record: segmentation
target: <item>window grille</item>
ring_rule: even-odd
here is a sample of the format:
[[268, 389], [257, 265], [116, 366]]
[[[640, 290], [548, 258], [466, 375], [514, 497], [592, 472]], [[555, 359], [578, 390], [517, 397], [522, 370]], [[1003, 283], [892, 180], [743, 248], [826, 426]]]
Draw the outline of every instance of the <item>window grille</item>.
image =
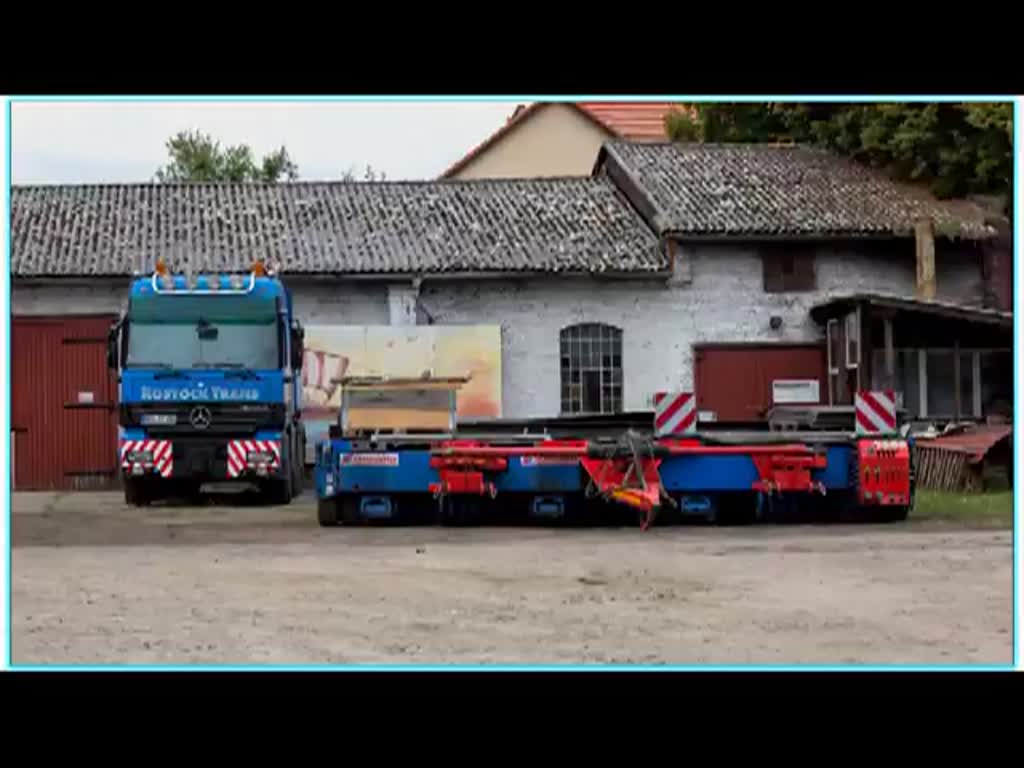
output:
[[563, 329], [560, 334], [561, 384], [561, 411], [566, 414], [600, 414], [621, 412], [623, 399], [622, 350], [622, 330], [610, 325], [592, 323], [574, 325]]

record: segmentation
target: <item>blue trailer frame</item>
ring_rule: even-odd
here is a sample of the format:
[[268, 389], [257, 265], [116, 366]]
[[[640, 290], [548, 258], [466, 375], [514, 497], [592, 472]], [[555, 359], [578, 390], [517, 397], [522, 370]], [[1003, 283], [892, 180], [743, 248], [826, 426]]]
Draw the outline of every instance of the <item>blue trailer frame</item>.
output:
[[[620, 506], [601, 502], [620, 501], [641, 511], [645, 528], [654, 518], [722, 521], [736, 517], [754, 519], [829, 514], [845, 520], [864, 519], [886, 521], [904, 519], [915, 498], [910, 440], [840, 435], [824, 438], [814, 434], [790, 439], [787, 447], [768, 437], [753, 436], [729, 447], [716, 444], [716, 438], [689, 437], [685, 440], [639, 437], [640, 452], [623, 449], [621, 439], [601, 442], [573, 441], [573, 450], [557, 456], [562, 441], [536, 441], [524, 445], [498, 439], [476, 440], [470, 435], [451, 435], [438, 439], [389, 443], [386, 435], [375, 441], [336, 435], [318, 444], [314, 472], [320, 525], [352, 524], [377, 520], [429, 519], [451, 522], [468, 517], [484, 522], [512, 511], [529, 519], [567, 518], [572, 511], [588, 510], [600, 518]], [[450, 470], [469, 478], [469, 485], [445, 486], [445, 476]], [[625, 488], [629, 467], [634, 466], [633, 479], [644, 476], [633, 496]], [[609, 482], [601, 473], [615, 464], [618, 475]], [[790, 467], [794, 456], [807, 466]], [[498, 463], [487, 466], [488, 456]]]

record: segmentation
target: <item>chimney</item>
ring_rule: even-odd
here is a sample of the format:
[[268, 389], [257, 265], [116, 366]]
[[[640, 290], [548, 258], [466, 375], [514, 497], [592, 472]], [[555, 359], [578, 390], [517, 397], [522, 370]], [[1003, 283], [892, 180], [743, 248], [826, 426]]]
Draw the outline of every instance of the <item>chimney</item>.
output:
[[936, 278], [934, 229], [931, 220], [920, 220], [915, 225], [916, 265], [916, 295], [918, 299], [930, 300], [935, 298], [936, 292]]

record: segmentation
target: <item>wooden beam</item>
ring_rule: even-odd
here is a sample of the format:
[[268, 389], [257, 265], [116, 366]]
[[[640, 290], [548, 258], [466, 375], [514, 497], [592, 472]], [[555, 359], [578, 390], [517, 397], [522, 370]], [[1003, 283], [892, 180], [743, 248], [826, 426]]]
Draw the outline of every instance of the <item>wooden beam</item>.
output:
[[873, 368], [872, 361], [873, 353], [871, 327], [872, 314], [869, 307], [861, 305], [857, 310], [858, 344], [858, 360], [856, 384], [857, 389], [871, 389], [873, 385]]
[[936, 279], [934, 229], [931, 222], [927, 220], [921, 220], [915, 226], [916, 268], [916, 294], [919, 299], [930, 300], [936, 297]]
[[955, 406], [955, 419], [959, 421], [962, 416], [961, 370], [959, 341], [954, 339], [953, 345], [954, 363], [953, 368], [954, 384]]
[[890, 389], [894, 389], [896, 385], [894, 344], [893, 335], [893, 319], [891, 315], [885, 315], [883, 318], [886, 387]]

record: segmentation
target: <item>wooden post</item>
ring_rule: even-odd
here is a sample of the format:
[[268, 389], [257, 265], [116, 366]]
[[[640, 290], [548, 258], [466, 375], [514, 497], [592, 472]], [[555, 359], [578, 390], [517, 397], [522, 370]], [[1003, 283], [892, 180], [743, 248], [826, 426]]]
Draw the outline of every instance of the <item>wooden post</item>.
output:
[[961, 371], [959, 343], [955, 338], [953, 346], [954, 362], [953, 368], [954, 384], [955, 406], [955, 418], [958, 422], [962, 415]]
[[884, 341], [885, 369], [886, 387], [890, 389], [894, 389], [896, 385], [895, 374], [895, 361], [893, 331], [893, 319], [891, 315], [887, 315], [883, 318], [884, 328]]
[[873, 368], [872, 364], [873, 350], [871, 335], [871, 321], [874, 315], [868, 305], [858, 306], [856, 318], [858, 330], [858, 360], [856, 384], [857, 389], [871, 389], [873, 385]]
[[915, 226], [916, 264], [916, 292], [919, 299], [931, 300], [935, 298], [936, 292], [936, 279], [934, 230], [931, 222], [927, 220], [921, 220]]

